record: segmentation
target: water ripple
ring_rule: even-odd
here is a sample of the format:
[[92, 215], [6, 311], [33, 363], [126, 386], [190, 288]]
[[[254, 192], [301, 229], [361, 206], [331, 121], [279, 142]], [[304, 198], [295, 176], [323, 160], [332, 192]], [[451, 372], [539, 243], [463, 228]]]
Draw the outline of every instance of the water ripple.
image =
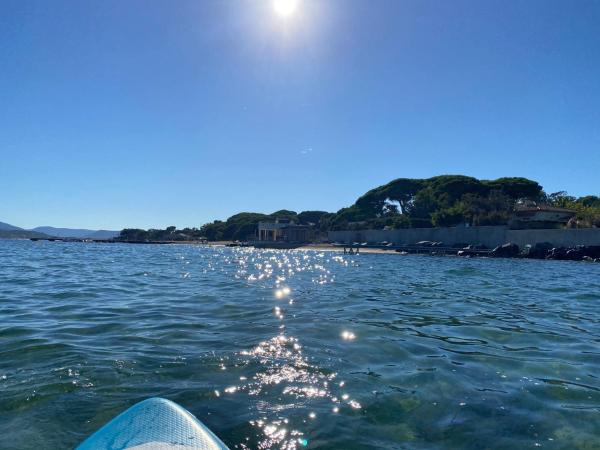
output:
[[600, 432], [600, 318], [598, 310], [600, 268], [594, 265], [552, 261], [474, 260], [420, 256], [401, 258], [394, 255], [349, 255], [309, 251], [278, 251], [196, 246], [139, 246], [0, 241], [0, 448], [70, 448], [126, 407], [148, 396], [164, 396], [182, 404], [210, 426], [233, 449], [349, 449], [522, 448], [531, 447], [597, 449]]

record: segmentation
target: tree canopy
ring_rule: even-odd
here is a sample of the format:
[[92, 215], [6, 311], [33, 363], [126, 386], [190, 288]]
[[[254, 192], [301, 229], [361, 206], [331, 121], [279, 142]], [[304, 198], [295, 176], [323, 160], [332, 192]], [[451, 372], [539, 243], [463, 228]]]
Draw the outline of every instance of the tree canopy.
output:
[[186, 228], [179, 230], [174, 226], [170, 226], [163, 230], [157, 229], [142, 230], [144, 229], [134, 229], [130, 228], [122, 230], [116, 240], [127, 242], [167, 241], [193, 241], [202, 239], [204, 237], [198, 228]]
[[278, 218], [288, 219], [300, 224], [311, 225], [323, 232], [342, 229], [433, 227], [438, 226], [455, 226], [460, 224], [479, 225], [502, 225], [507, 223], [518, 200], [531, 200], [551, 205], [575, 210], [577, 215], [571, 226], [600, 226], [600, 198], [592, 195], [578, 198], [569, 195], [565, 192], [546, 194], [538, 182], [520, 177], [505, 177], [494, 180], [483, 180], [461, 175], [443, 175], [425, 179], [400, 178], [370, 190], [358, 198], [355, 203], [334, 213], [323, 211], [304, 211], [299, 213], [284, 209], [268, 214], [249, 212], [238, 213], [223, 221], [218, 220], [204, 225], [200, 228], [177, 230], [173, 225], [165, 230], [148, 230], [126, 229], [121, 232], [121, 240], [191, 240], [205, 237], [209, 240], [244, 240], [254, 238], [259, 221], [273, 221]]
[[569, 222], [569, 226], [586, 228], [593, 227], [600, 227], [600, 197], [591, 195], [578, 198], [569, 195], [565, 190], [545, 195], [545, 202], [556, 207], [570, 209], [576, 211], [576, 217]]
[[453, 226], [462, 223], [477, 225], [493, 225], [506, 223], [516, 201], [520, 199], [538, 200], [542, 192], [542, 188], [537, 182], [523, 178], [513, 177], [494, 180], [481, 180], [471, 177], [459, 175], [443, 175], [425, 179], [400, 178], [369, 191], [358, 199], [355, 204], [338, 212], [332, 222], [334, 229], [352, 228], [355, 223], [360, 227], [364, 227], [365, 223], [371, 227], [414, 227]]

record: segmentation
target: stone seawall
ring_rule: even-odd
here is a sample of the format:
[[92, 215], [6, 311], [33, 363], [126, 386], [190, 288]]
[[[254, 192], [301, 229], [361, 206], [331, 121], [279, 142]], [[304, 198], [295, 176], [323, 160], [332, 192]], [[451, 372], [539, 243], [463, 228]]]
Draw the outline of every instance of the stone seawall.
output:
[[463, 244], [480, 244], [492, 248], [510, 242], [514, 243], [521, 247], [544, 243], [549, 243], [556, 247], [572, 247], [580, 245], [592, 246], [600, 244], [600, 229], [596, 228], [586, 229], [555, 229], [533, 230], [511, 230], [504, 226], [484, 226], [482, 227], [428, 228], [385, 230], [333, 231], [328, 232], [329, 241], [333, 242], [348, 243], [359, 242], [378, 243], [385, 241], [400, 245], [409, 245], [422, 241], [433, 241], [442, 242], [446, 245]]

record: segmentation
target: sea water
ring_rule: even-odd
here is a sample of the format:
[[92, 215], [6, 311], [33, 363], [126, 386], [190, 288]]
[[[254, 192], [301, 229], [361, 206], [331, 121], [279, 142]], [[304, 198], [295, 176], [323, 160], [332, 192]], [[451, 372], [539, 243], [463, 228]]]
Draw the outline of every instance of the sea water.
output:
[[0, 241], [0, 449], [65, 449], [73, 447], [121, 411], [145, 398], [159, 396], [171, 399], [191, 411], [233, 449], [329, 449], [556, 448], [583, 449], [600, 448], [600, 265], [571, 262], [366, 254], [348, 255], [324, 251], [278, 251], [186, 245], [167, 246], [13, 241]]

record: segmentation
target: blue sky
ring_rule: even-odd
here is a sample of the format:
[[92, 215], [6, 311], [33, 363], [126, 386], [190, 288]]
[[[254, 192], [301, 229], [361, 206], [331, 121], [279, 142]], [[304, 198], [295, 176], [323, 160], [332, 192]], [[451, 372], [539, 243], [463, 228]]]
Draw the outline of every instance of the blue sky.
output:
[[550, 192], [564, 189], [575, 195], [600, 194], [600, 1], [516, 0], [301, 0], [295, 14], [285, 19], [274, 12], [272, 0], [141, 0], [63, 1], [1, 0], [0, 11], [0, 220], [24, 227], [43, 225], [98, 228], [195, 226], [242, 211], [271, 212], [280, 208], [336, 210], [350, 204], [366, 190], [399, 177], [424, 177], [457, 172], [483, 178], [524, 176], [537, 180]]

